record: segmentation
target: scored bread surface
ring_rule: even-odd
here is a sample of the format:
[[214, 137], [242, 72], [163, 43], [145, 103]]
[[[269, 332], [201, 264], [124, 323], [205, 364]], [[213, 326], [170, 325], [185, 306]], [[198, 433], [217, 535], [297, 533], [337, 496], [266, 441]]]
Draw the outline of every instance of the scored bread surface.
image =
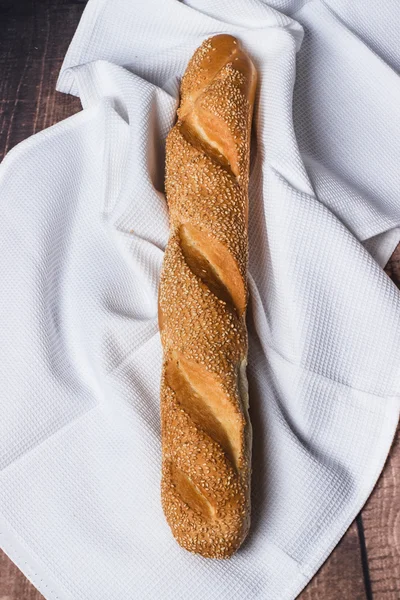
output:
[[249, 155], [251, 123], [256, 81], [255, 68], [234, 37], [220, 34], [205, 41], [191, 59], [181, 84], [181, 99], [177, 122], [167, 138], [166, 157], [166, 190], [170, 219], [170, 237], [166, 249], [159, 290], [159, 320], [163, 353], [163, 366], [161, 384], [162, 468], [161, 496], [164, 513], [176, 540], [187, 550], [212, 558], [227, 558], [238, 548], [248, 532], [250, 520], [251, 431], [248, 413], [248, 401], [246, 373], [247, 343], [246, 324], [248, 240], [247, 238]]

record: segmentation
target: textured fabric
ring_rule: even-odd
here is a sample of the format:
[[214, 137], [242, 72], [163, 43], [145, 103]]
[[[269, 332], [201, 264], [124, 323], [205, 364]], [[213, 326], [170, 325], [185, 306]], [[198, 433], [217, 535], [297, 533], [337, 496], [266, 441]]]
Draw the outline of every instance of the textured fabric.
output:
[[[0, 170], [0, 330], [0, 386], [2, 401], [0, 424], [0, 545], [49, 600], [187, 600], [293, 600], [339, 540], [368, 497], [383, 466], [397, 425], [400, 401], [400, 294], [381, 269], [399, 240], [400, 212], [399, 193], [400, 98], [398, 30], [400, 6], [393, 0], [377, 11], [373, 0], [314, 2], [276, 0], [274, 8], [259, 0], [90, 0], [65, 60], [58, 84], [60, 91], [80, 95], [84, 111], [18, 145], [5, 159]], [[163, 187], [164, 141], [175, 115], [180, 78], [193, 51], [206, 37], [223, 31], [237, 35], [258, 66], [259, 82], [252, 150], [249, 229], [250, 233], [249, 378], [254, 441], [252, 529], [244, 546], [230, 561], [210, 561], [187, 553], [176, 544], [163, 517], [160, 502], [160, 453], [159, 386], [161, 351], [157, 325], [157, 287], [169, 226]]]

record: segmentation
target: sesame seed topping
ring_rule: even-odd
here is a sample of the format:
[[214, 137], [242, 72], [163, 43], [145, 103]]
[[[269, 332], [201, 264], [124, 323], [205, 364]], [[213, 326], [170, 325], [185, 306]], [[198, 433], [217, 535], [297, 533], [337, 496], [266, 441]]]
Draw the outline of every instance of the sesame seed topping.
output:
[[[161, 387], [162, 451], [163, 455], [161, 491], [163, 509], [174, 536], [183, 547], [206, 557], [228, 558], [240, 545], [249, 530], [251, 431], [246, 402], [242, 397], [238, 380], [240, 368], [247, 354], [247, 335], [244, 315], [239, 315], [228, 298], [220, 299], [208, 279], [210, 272], [217, 272], [216, 262], [204, 257], [195, 272], [188, 264], [188, 252], [193, 252], [192, 261], [201, 261], [196, 247], [183, 249], [179, 228], [184, 224], [189, 224], [210, 237], [210, 256], [222, 245], [229, 253], [247, 296], [247, 281], [248, 242], [247, 235], [249, 153], [251, 121], [255, 82], [255, 69], [234, 38], [223, 34], [205, 41], [195, 53], [189, 64], [181, 84], [181, 102], [178, 114], [178, 121], [169, 134], [166, 149], [166, 191], [170, 217], [170, 236], [165, 254], [159, 290], [159, 307], [163, 325], [161, 335], [164, 357]], [[167, 363], [179, 355], [203, 370], [204, 374], [220, 387], [224, 401], [232, 406], [232, 415], [241, 415], [228, 426], [239, 427], [240, 451], [239, 463], [235, 464], [224, 450], [209, 418], [194, 419], [179, 401], [177, 384], [166, 378]]]

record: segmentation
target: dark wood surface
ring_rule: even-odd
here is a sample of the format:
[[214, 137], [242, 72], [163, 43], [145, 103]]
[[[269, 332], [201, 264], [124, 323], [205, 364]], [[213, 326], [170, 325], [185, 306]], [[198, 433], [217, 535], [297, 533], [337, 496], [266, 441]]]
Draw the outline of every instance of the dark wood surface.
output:
[[[0, 159], [18, 142], [80, 110], [79, 99], [55, 92], [56, 81], [66, 50], [78, 23], [84, 7], [84, 2], [63, 0], [0, 0]], [[300, 596], [302, 600], [400, 600], [400, 431], [398, 430], [396, 439], [384, 470], [374, 491], [362, 512], [323, 566]], [[39, 600], [43, 598], [5, 555], [0, 550], [0, 600]], [[400, 246], [390, 261], [386, 271], [400, 285]]]

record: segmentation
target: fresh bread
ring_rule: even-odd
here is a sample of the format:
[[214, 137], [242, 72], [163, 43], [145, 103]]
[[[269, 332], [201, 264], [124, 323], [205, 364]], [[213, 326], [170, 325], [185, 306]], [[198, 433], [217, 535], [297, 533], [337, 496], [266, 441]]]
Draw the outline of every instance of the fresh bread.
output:
[[171, 232], [165, 254], [159, 293], [159, 322], [164, 355], [161, 388], [162, 452], [162, 505], [173, 534], [181, 546], [204, 557], [225, 558], [237, 550], [248, 532], [250, 521], [251, 431], [248, 413], [248, 398], [246, 372], [247, 342], [245, 315], [247, 300], [246, 276], [248, 256], [247, 222], [250, 132], [256, 83], [255, 68], [234, 37], [227, 35], [219, 35], [205, 41], [191, 59], [181, 84], [181, 99], [177, 122], [167, 137], [166, 158], [166, 191], [169, 209]]

